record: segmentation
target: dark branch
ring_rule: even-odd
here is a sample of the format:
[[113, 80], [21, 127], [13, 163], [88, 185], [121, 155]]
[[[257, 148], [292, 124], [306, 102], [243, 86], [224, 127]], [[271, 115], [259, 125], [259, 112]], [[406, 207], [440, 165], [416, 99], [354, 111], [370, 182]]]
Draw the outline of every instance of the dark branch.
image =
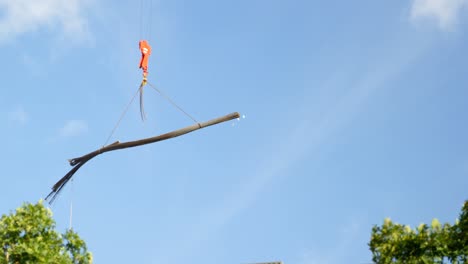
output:
[[103, 153], [116, 150], [140, 146], [157, 142], [169, 139], [183, 135], [194, 131], [203, 128], [241, 117], [237, 111], [228, 115], [210, 120], [205, 122], [199, 123], [180, 129], [160, 135], [148, 138], [120, 143], [118, 141], [82, 156], [77, 158], [70, 159], [69, 162], [73, 168], [53, 186], [51, 191], [46, 198], [51, 204], [66, 184], [78, 170], [82, 166], [91, 159]]

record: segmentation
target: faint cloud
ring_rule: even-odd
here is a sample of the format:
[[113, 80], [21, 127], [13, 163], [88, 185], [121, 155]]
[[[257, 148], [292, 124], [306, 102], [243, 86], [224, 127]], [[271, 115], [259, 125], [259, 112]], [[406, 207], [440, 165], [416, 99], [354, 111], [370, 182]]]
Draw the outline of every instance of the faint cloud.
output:
[[456, 24], [459, 18], [462, 9], [468, 5], [468, 0], [413, 0], [413, 5], [412, 3], [410, 18], [412, 22], [417, 22], [424, 19], [435, 20], [441, 30], [452, 30]]
[[70, 120], [66, 122], [64, 126], [60, 129], [59, 134], [62, 137], [73, 137], [81, 135], [87, 132], [88, 130], [88, 123], [82, 120]]
[[75, 40], [85, 40], [88, 36], [87, 21], [83, 13], [91, 0], [0, 0], [0, 13], [2, 14], [0, 18], [0, 41], [6, 41], [11, 40], [19, 36], [27, 33], [36, 31], [45, 27], [50, 29], [54, 29], [58, 28], [58, 31], [66, 37]]
[[25, 125], [28, 121], [29, 119], [29, 115], [22, 106], [20, 106], [15, 109], [9, 112], [8, 115], [8, 119], [21, 125]]

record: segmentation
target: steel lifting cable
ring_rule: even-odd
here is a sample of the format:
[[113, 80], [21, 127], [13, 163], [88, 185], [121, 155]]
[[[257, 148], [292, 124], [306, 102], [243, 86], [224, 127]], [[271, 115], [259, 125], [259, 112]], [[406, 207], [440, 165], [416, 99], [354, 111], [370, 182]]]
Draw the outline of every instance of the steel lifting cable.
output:
[[71, 182], [71, 196], [70, 207], [69, 224], [69, 230], [72, 230], [73, 228], [72, 224], [73, 222], [72, 223], [73, 217], [73, 203], [74, 187], [74, 182], [72, 177]]
[[[105, 147], [114, 134], [116, 130], [119, 126], [122, 120], [128, 111], [130, 106], [139, 92], [141, 93], [141, 89], [144, 87], [140, 86], [120, 116], [117, 122], [112, 130], [109, 135], [105, 143], [102, 147]], [[199, 124], [199, 122], [192, 116], [184, 110], [178, 105], [168, 96], [159, 89], [153, 85], [149, 82], [145, 82], [165, 99], [176, 108], [196, 123]]]
[[152, 21], [152, 7], [153, 5], [152, 0], [140, 0], [140, 10], [139, 14], [140, 18], [140, 39], [144, 39], [146, 38], [150, 41], [151, 41]]
[[164, 98], [188, 117], [196, 123], [200, 123], [198, 121], [185, 111], [180, 107], [172, 100], [160, 90], [153, 85], [149, 82], [147, 82], [148, 85], [156, 91]]
[[[143, 107], [143, 89], [146, 83], [147, 84], [161, 95], [165, 99], [171, 104], [197, 124], [199, 123], [196, 119], [189, 114], [179, 106], [170, 98], [166, 95], [159, 89], [150, 83], [145, 78], [144, 80], [128, 104], [120, 116], [117, 122], [114, 127], [111, 131], [102, 148], [108, 144], [110, 139], [111, 139], [123, 118], [126, 114], [130, 106], [133, 102], [138, 93], [140, 93], [140, 109], [141, 117], [144, 122], [145, 118], [145, 115]], [[152, 0], [140, 0], [140, 39], [147, 37], [151, 40], [152, 12]], [[145, 26], [145, 19], [146, 15], [148, 20], [149, 25]], [[149, 10], [145, 11], [148, 7], [149, 4]]]
[[140, 11], [138, 15], [139, 15], [140, 19], [140, 26], [139, 24], [140, 33], [139, 38], [142, 39], [143, 35], [143, 0], [141, 0], [140, 3]]
[[150, 1], [149, 6], [149, 24], [148, 28], [149, 26], [148, 32], [149, 30], [148, 35], [148, 39], [151, 44], [152, 40], [152, 14], [153, 16], [152, 8], [153, 2], [152, 0], [148, 0]]
[[108, 143], [111, 138], [116, 130], [120, 124], [120, 123], [125, 115], [128, 111], [130, 106], [133, 102], [135, 98], [140, 91], [141, 87], [139, 87], [136, 92], [133, 96], [129, 103], [128, 103], [126, 107], [120, 116], [117, 122], [112, 130], [109, 135], [107, 139], [102, 147], [105, 147]]
[[146, 115], [144, 109], [143, 90], [145, 89], [143, 89], [147, 82], [145, 79], [141, 84], [139, 89], [140, 91], [140, 112], [141, 118], [143, 122], [146, 120]]

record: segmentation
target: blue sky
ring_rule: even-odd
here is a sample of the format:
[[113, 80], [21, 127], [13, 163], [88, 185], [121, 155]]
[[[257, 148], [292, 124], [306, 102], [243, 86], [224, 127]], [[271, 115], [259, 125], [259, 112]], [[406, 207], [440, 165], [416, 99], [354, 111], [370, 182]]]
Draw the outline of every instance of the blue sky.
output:
[[[4, 214], [26, 202], [35, 202], [47, 195], [52, 185], [70, 169], [67, 159], [83, 155], [101, 146], [141, 81], [138, 40], [148, 38], [153, 49], [149, 67], [149, 80], [201, 122], [238, 110], [245, 118], [208, 128], [174, 139], [143, 147], [107, 153], [92, 160], [81, 169], [52, 207], [59, 231], [68, 228], [70, 204], [73, 200], [73, 227], [86, 241], [97, 263], [244, 263], [275, 260], [300, 264], [368, 263], [372, 258], [367, 246], [373, 225], [382, 223], [385, 217], [413, 226], [436, 217], [452, 223], [458, 215], [468, 187], [468, 127], [466, 123], [468, 88], [468, 57], [465, 52], [468, 41], [468, 0], [358, 1], [262, 1], [197, 1], [1, 0], [0, 5], [0, 42], [2, 82], [0, 112], [3, 143], [0, 211]], [[145, 95], [147, 122], [141, 123], [137, 101], [133, 104], [111, 140], [125, 141], [156, 135], [193, 124], [184, 116], [153, 91], [147, 88]]]

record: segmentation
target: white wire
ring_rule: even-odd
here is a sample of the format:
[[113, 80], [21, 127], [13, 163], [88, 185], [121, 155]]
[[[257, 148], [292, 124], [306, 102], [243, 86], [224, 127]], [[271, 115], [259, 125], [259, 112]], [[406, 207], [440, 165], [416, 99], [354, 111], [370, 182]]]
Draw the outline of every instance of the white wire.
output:
[[69, 229], [72, 230], [73, 211], [73, 201], [74, 185], [74, 180], [72, 177], [71, 182], [71, 191], [70, 208], [69, 225]]

